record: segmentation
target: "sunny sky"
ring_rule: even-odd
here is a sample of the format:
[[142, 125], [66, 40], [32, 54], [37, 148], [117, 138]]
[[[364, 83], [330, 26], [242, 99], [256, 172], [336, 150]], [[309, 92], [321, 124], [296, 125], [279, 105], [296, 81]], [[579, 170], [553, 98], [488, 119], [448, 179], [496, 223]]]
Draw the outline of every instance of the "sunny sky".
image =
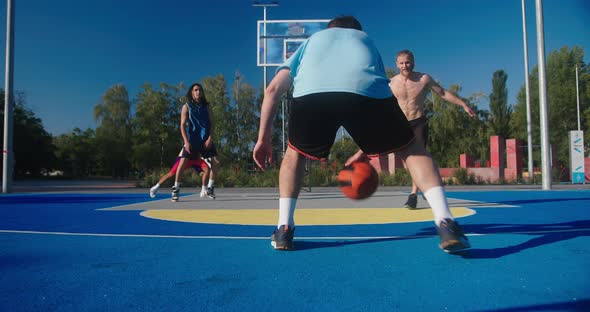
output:
[[[124, 0], [16, 0], [14, 89], [26, 93], [26, 103], [42, 121], [47, 131], [54, 135], [67, 133], [76, 128], [95, 128], [93, 109], [108, 88], [119, 83], [126, 86], [132, 100], [145, 82], [155, 86], [162, 82], [172, 84], [196, 82], [207, 76], [223, 74], [231, 85], [236, 69], [245, 76], [245, 81], [257, 87], [262, 85], [263, 70], [257, 66], [256, 49], [256, 22], [263, 19], [263, 9], [252, 5], [249, 0]], [[416, 71], [427, 72], [447, 88], [454, 83], [462, 86], [461, 96], [467, 97], [476, 92], [491, 93], [491, 78], [494, 71], [501, 69], [508, 73], [509, 104], [516, 104], [516, 96], [524, 81], [523, 44], [521, 0], [416, 0], [408, 1], [386, 0], [279, 0], [279, 6], [267, 9], [267, 20], [328, 19], [340, 15], [355, 15], [379, 49], [387, 67], [395, 67], [395, 55], [401, 49], [411, 49], [416, 57]], [[590, 0], [543, 0], [546, 55], [564, 46], [584, 48], [586, 64], [590, 59]], [[526, 0], [529, 61], [530, 71], [537, 63], [537, 35], [534, 0]], [[0, 42], [6, 42], [6, 2], [2, 1], [0, 12]], [[5, 86], [5, 45], [0, 49], [1, 89]], [[269, 79], [275, 71], [269, 68]]]

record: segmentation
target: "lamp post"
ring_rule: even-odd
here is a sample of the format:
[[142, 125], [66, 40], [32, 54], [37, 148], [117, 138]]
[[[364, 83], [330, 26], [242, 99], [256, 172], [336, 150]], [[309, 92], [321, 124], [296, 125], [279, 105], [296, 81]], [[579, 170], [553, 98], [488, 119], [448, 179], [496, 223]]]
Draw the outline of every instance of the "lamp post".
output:
[[7, 0], [6, 56], [5, 81], [5, 105], [4, 128], [3, 155], [3, 173], [2, 192], [7, 193], [11, 192], [13, 165], [13, 112], [13, 79], [14, 51], [14, 12], [15, 8], [14, 4], [14, 0]]
[[544, 34], [543, 9], [542, 0], [536, 0], [536, 15], [537, 37], [538, 70], [539, 82], [539, 94], [540, 116], [542, 163], [542, 190], [551, 190], [551, 184], [552, 180], [549, 132], [548, 115], [547, 93], [546, 78], [545, 53]]
[[267, 81], [267, 28], [266, 21], [267, 11], [267, 7], [275, 7], [279, 5], [277, 1], [269, 2], [263, 2], [255, 1], [252, 6], [257, 7], [263, 7], [263, 61], [264, 77], [263, 86], [266, 91]]
[[242, 159], [241, 158], [240, 129], [239, 109], [239, 105], [240, 83], [240, 79], [241, 77], [239, 71], [236, 71], [235, 76], [235, 87], [234, 91], [236, 104], [236, 133], [238, 145], [238, 160]]
[[529, 78], [528, 59], [527, 34], [526, 27], [526, 13], [525, 0], [522, 0], [522, 13], [523, 31], [524, 53], [525, 80], [526, 105], [526, 109], [527, 131], [528, 163], [529, 183], [533, 183], [534, 179], [533, 168], [533, 158], [532, 135], [531, 117], [530, 98]]
[[580, 131], [580, 90], [578, 79], [578, 64], [576, 64], [576, 100], [577, 104], [578, 120], [578, 131]]

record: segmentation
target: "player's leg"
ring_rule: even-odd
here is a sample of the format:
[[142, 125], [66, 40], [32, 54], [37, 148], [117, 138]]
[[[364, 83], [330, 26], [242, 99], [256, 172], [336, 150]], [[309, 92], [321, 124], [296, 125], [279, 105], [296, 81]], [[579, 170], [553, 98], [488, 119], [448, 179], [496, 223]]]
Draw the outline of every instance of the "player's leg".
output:
[[[207, 183], [209, 182], [210, 176], [210, 170], [208, 166], [206, 164], [200, 168], [200, 171], [202, 171], [201, 178], [202, 187], [201, 188], [200, 197], [202, 197], [202, 198], [207, 196]], [[215, 198], [213, 197], [212, 197], [213, 199]]]
[[301, 188], [304, 172], [305, 158], [322, 159], [327, 157], [334, 140], [339, 124], [332, 118], [334, 110], [324, 103], [331, 98], [331, 94], [313, 94], [293, 99], [289, 120], [289, 144], [280, 167], [279, 180], [279, 190], [280, 194], [279, 205], [279, 216], [277, 226], [271, 237], [271, 243], [275, 249], [284, 250], [290, 250], [294, 248], [293, 239], [295, 227], [294, 216], [297, 199]]
[[395, 152], [405, 160], [408, 169], [414, 181], [423, 192], [432, 209], [435, 221], [441, 241], [439, 246], [446, 252], [453, 252], [469, 248], [470, 245], [459, 224], [455, 221], [449, 208], [442, 182], [437, 166], [431, 156], [419, 142], [415, 141], [405, 149]]
[[151, 198], [155, 198], [156, 196], [156, 194], [160, 186], [167, 180], [171, 177], [172, 177], [172, 173], [171, 175], [170, 172], [168, 172], [160, 178], [160, 179], [156, 184], [151, 187], [149, 193]]
[[294, 216], [295, 208], [302, 182], [304, 171], [305, 157], [297, 152], [289, 146], [286, 150], [281, 165], [279, 175], [279, 213], [277, 227], [273, 232], [271, 236], [271, 243], [274, 248], [278, 250], [290, 250], [294, 248], [293, 240], [295, 227]]
[[150, 189], [150, 196], [151, 198], [155, 198], [157, 191], [162, 184], [170, 178], [176, 175], [176, 172], [181, 158], [177, 158], [174, 164], [170, 170], [169, 172], [162, 176], [158, 182]]
[[210, 170], [208, 183], [207, 188], [207, 195], [211, 197], [215, 197], [215, 175], [217, 172], [218, 168], [218, 164], [213, 160], [212, 159]]
[[[414, 132], [416, 141], [424, 146], [426, 146], [425, 136], [426, 132], [425, 126], [427, 126], [426, 119], [425, 117], [420, 117], [420, 118], [410, 121], [409, 122]], [[404, 207], [410, 209], [417, 209], [417, 203], [419, 188], [412, 178], [412, 186], [411, 191], [405, 204], [404, 203]]]
[[[448, 253], [462, 249], [469, 248], [469, 244], [459, 225], [454, 221], [448, 205], [437, 166], [421, 142], [415, 140], [415, 135], [399, 106], [396, 99], [392, 98], [372, 101], [371, 105], [365, 105], [366, 109], [356, 114], [356, 118], [364, 122], [352, 122], [348, 124], [350, 128], [349, 132], [355, 141], [366, 154], [373, 156], [394, 152], [403, 159], [413, 179], [419, 188], [423, 191], [426, 198], [433, 210], [435, 220], [441, 240], [440, 247]], [[372, 122], [365, 121], [372, 117]]]
[[178, 169], [177, 167], [175, 178], [175, 182], [172, 188], [171, 198], [174, 202], [178, 201], [179, 197], [181, 178], [185, 168], [189, 155], [189, 153], [184, 150], [180, 160], [179, 161]]
[[206, 190], [206, 196], [211, 198], [215, 198], [215, 178], [217, 171], [219, 167], [219, 161], [216, 159], [217, 155], [215, 144], [213, 144], [209, 150], [202, 151], [201, 155], [206, 163], [209, 167], [209, 179]]

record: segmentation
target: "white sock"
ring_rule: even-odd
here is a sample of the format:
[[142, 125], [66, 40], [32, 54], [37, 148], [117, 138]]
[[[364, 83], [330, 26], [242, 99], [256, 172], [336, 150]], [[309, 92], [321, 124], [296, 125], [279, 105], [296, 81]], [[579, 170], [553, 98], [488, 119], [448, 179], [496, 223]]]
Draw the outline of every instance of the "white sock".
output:
[[150, 191], [154, 192], [158, 190], [160, 186], [160, 184], [158, 183], [154, 185], [150, 190]]
[[202, 191], [206, 191], [206, 186], [204, 185], [202, 185]]
[[214, 186], [214, 180], [210, 179], [209, 180], [207, 187], [210, 188]]
[[442, 221], [447, 218], [452, 220], [454, 219], [450, 210], [449, 209], [446, 196], [444, 190], [443, 186], [436, 186], [438, 187], [433, 187], [424, 192], [423, 193], [432, 209], [433, 214], [436, 225], [439, 226]]
[[294, 212], [296, 204], [297, 198], [279, 198], [279, 215], [277, 229], [282, 225], [288, 225], [292, 227], [295, 225], [294, 220]]
[[175, 180], [174, 187], [178, 189], [179, 187], [180, 189], [180, 182], [176, 181]]

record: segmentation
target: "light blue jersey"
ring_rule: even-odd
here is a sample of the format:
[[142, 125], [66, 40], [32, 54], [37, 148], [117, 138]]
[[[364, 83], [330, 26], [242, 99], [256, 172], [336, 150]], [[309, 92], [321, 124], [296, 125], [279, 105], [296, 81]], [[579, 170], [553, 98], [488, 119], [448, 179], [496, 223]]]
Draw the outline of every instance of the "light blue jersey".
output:
[[335, 27], [323, 30], [314, 34], [305, 41], [292, 56], [288, 59], [278, 68], [277, 72], [284, 68], [289, 68], [294, 88], [293, 97], [299, 97], [310, 94], [330, 92], [348, 92], [378, 99], [388, 98], [393, 96], [381, 57], [372, 40], [361, 30]]

